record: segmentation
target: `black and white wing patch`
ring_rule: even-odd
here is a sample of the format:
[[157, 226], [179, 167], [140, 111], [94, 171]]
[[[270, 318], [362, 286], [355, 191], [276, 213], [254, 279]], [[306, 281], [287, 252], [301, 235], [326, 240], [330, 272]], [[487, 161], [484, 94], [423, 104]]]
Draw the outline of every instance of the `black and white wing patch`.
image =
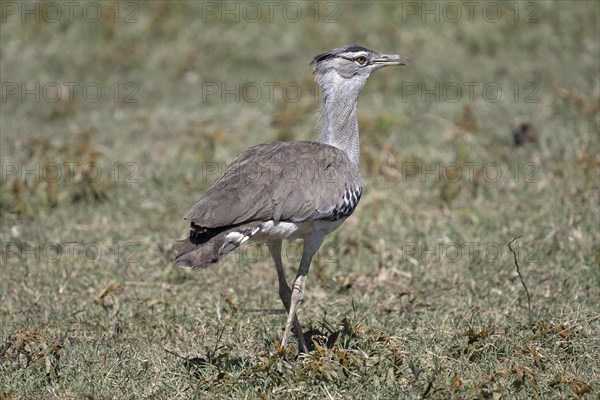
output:
[[321, 210], [317, 209], [314, 216], [317, 219], [335, 221], [340, 219], [349, 217], [356, 208], [360, 200], [362, 193], [362, 187], [357, 187], [355, 188], [346, 188], [343, 195], [335, 205], [331, 209], [325, 210]]
[[203, 268], [213, 263], [217, 262], [228, 253], [247, 241], [260, 231], [262, 222], [258, 221], [233, 227], [219, 228], [214, 229], [201, 227], [196, 224], [192, 223], [190, 234], [189, 238], [179, 243], [179, 252], [176, 258], [176, 263], [179, 267], [186, 268]]

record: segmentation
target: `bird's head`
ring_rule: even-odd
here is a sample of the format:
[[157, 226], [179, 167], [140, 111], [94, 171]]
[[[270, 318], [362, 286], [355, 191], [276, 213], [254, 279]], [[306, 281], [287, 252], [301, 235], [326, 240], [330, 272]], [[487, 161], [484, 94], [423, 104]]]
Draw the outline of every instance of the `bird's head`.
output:
[[358, 45], [353, 44], [328, 51], [315, 56], [311, 63], [313, 67], [313, 71], [320, 85], [323, 86], [323, 77], [328, 81], [332, 79], [337, 84], [341, 84], [354, 82], [358, 84], [362, 87], [371, 73], [376, 70], [386, 66], [405, 65], [409, 62], [408, 58], [395, 54], [382, 54]]

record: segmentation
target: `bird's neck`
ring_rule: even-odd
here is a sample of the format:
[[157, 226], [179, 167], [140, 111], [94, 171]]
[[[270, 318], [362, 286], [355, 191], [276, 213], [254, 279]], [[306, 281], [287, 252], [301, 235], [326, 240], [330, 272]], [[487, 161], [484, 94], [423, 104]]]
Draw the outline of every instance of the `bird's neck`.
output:
[[347, 154], [351, 162], [358, 166], [360, 153], [360, 146], [357, 113], [357, 107], [358, 97], [363, 84], [350, 86], [344, 82], [340, 76], [334, 76], [326, 80], [318, 77], [317, 80], [323, 91], [324, 100], [321, 110], [319, 122], [319, 141], [339, 148]]

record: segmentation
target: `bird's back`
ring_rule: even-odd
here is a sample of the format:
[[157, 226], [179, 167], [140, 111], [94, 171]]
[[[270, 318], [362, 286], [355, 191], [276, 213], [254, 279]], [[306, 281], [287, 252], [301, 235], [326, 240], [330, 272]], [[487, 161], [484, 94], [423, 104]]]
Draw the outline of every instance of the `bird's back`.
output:
[[322, 219], [333, 220], [347, 217], [355, 208], [362, 192], [362, 183], [359, 171], [342, 150], [324, 143], [305, 141], [295, 142], [275, 142], [252, 147], [237, 156], [222, 175], [201, 197], [186, 215], [186, 219], [199, 226], [209, 228], [220, 228], [237, 225], [252, 221], [288, 221], [297, 222]]

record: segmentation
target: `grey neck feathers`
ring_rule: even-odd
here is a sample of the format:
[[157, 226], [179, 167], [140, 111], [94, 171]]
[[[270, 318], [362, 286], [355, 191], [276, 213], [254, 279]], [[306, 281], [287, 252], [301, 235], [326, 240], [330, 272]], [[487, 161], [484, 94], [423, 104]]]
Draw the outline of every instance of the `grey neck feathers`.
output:
[[352, 81], [343, 78], [333, 71], [328, 71], [325, 73], [318, 75], [316, 79], [323, 92], [324, 99], [319, 120], [319, 141], [339, 148], [347, 154], [351, 162], [358, 166], [360, 149], [359, 134], [357, 114], [357, 104], [360, 91], [366, 82], [366, 78]]

